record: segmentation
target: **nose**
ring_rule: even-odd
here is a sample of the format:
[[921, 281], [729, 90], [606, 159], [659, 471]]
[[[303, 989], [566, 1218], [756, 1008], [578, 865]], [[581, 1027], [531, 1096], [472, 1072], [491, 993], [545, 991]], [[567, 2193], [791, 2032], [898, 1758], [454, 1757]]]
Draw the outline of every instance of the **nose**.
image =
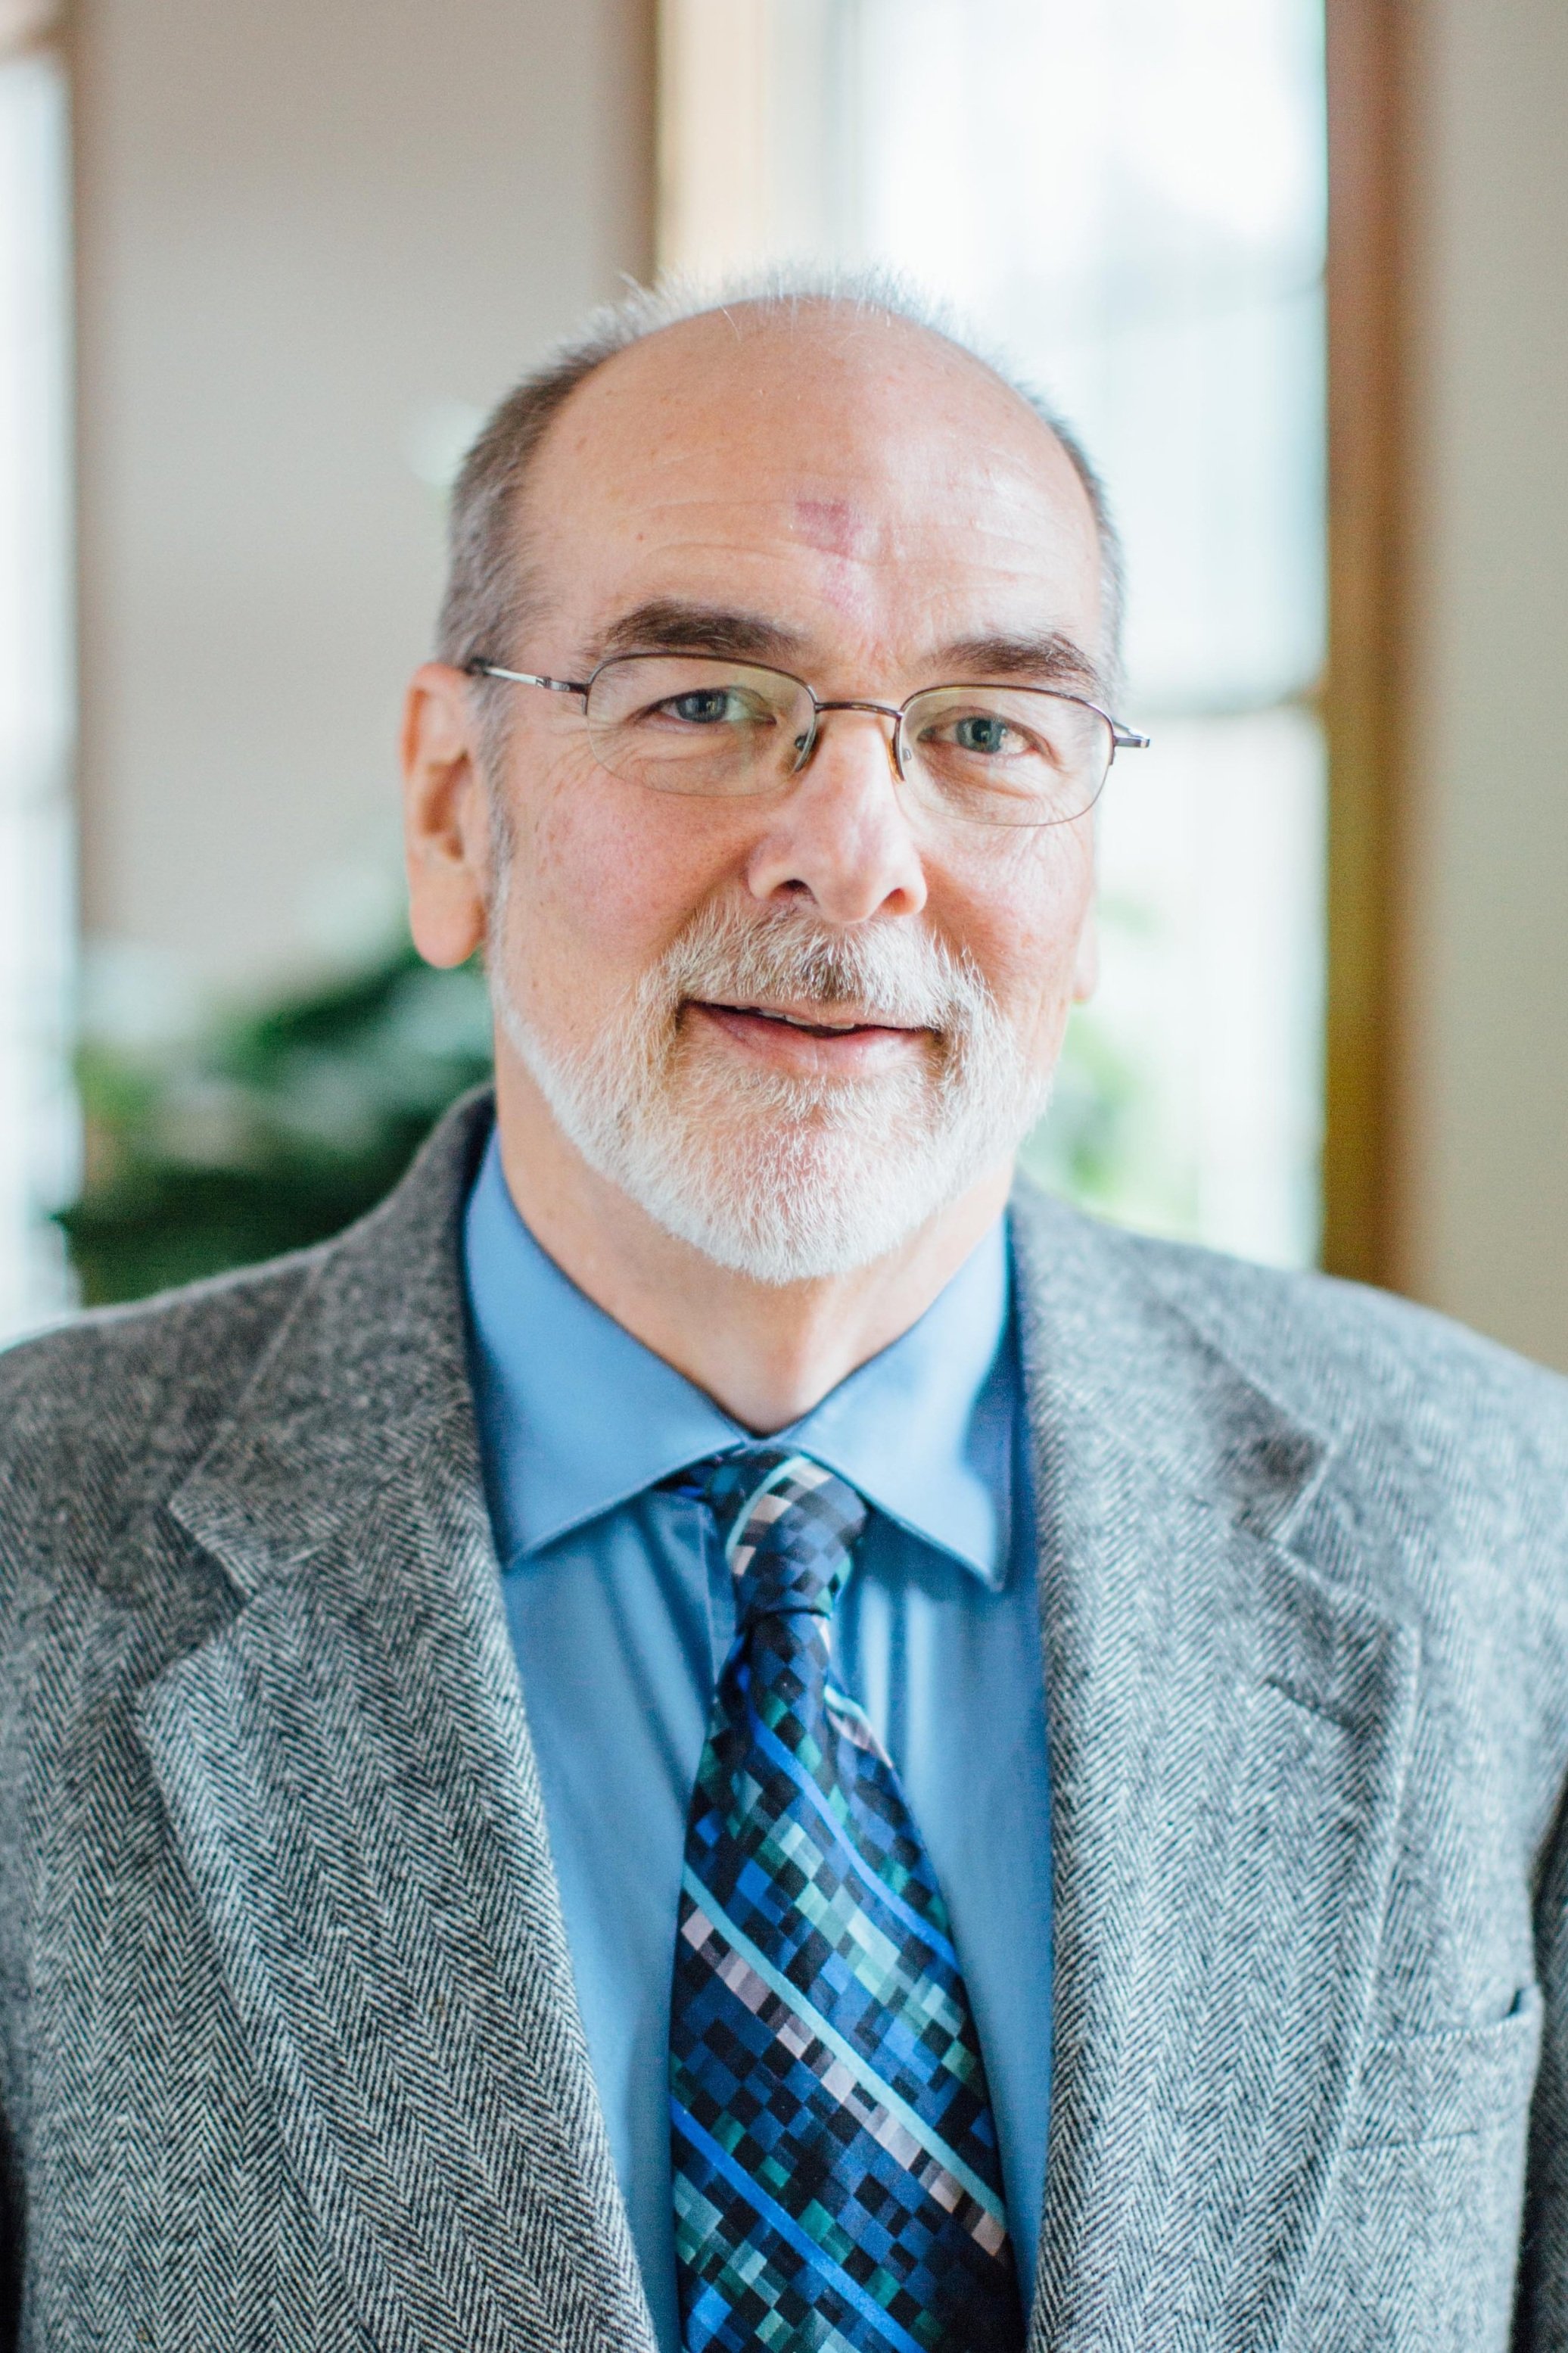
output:
[[825, 704], [815, 745], [792, 790], [777, 805], [766, 832], [754, 847], [747, 867], [747, 885], [759, 900], [780, 895], [809, 896], [826, 919], [847, 925], [879, 914], [918, 914], [925, 905], [928, 892], [921, 855], [904, 807], [894, 760], [893, 733], [898, 714], [870, 703]]

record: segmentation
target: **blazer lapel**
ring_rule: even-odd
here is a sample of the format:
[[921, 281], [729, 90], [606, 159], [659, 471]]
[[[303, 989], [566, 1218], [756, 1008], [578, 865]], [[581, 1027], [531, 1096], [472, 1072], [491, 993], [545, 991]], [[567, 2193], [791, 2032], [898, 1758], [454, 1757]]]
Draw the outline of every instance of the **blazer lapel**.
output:
[[327, 1256], [232, 1425], [174, 1502], [175, 1517], [226, 1565], [243, 1603], [223, 1631], [166, 1671], [142, 1696], [139, 1726], [295, 2173], [374, 2345], [394, 2353], [499, 2348], [652, 2353], [653, 2336], [581, 2030], [538, 1783], [504, 1619], [469, 1411], [457, 1271], [456, 1216], [476, 1135], [473, 1116], [451, 1128], [381, 1215]]
[[1031, 2353], [1132, 2353], [1153, 2344], [1264, 2353], [1279, 2344], [1321, 2212], [1353, 2081], [1394, 1849], [1415, 1693], [1415, 1638], [1362, 1599], [1320, 1581], [1282, 1540], [1320, 1476], [1326, 1451], [1133, 1271], [1126, 1247], [1026, 1199], [1017, 1214], [1038, 1493], [1055, 1875], [1055, 2064], [1047, 2196]]

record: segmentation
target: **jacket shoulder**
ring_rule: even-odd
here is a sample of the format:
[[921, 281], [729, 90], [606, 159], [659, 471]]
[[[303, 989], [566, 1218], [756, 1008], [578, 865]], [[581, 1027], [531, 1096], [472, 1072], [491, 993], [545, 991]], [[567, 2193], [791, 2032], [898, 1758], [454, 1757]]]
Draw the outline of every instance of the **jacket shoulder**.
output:
[[310, 1280], [329, 1245], [180, 1289], [128, 1307], [92, 1311], [55, 1330], [0, 1352], [0, 1567], [37, 1547], [54, 1552], [74, 1534], [105, 1538], [138, 1512], [167, 1496], [206, 1447]]
[[1568, 1379], [1434, 1310], [1369, 1286], [1318, 1273], [1274, 1269], [1189, 1246], [1140, 1240], [1131, 1244], [1160, 1292], [1242, 1362], [1281, 1402], [1349, 1437], [1364, 1425], [1414, 1419], [1435, 1442], [1445, 1430], [1469, 1451], [1489, 1437], [1545, 1449], [1568, 1467]]
[[1457, 1482], [1487, 1490], [1515, 1511], [1530, 1496], [1543, 1513], [1557, 1513], [1568, 1468], [1568, 1379], [1426, 1307], [1373, 1288], [1314, 1272], [1280, 1270], [1197, 1246], [1142, 1236], [1110, 1226], [1032, 1191], [1016, 1203], [1047, 1253], [1066, 1249], [1079, 1260], [1079, 1283], [1107, 1277], [1153, 1299], [1293, 1419], [1318, 1432], [1350, 1463], [1387, 1471], [1399, 1461], [1434, 1488]]

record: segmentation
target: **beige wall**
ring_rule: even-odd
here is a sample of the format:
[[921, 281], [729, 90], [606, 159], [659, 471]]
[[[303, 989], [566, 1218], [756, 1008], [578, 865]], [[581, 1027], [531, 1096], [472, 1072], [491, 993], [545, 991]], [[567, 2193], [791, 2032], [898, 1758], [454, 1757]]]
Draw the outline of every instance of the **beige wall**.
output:
[[1412, 206], [1409, 214], [1412, 569], [1405, 759], [1404, 1021], [1407, 1057], [1402, 1169], [1403, 1287], [1526, 1351], [1568, 1368], [1568, 5], [1560, 0], [1410, 0]]
[[486, 406], [584, 307], [648, 267], [651, 235], [651, 6], [640, 0], [82, 0], [72, 23], [78, 112], [85, 916], [89, 929], [166, 950], [224, 984], [291, 965], [307, 954], [321, 895], [386, 850], [395, 805], [391, 745], [402, 680], [426, 649], [439, 569], [440, 494], [416, 473], [453, 406]]

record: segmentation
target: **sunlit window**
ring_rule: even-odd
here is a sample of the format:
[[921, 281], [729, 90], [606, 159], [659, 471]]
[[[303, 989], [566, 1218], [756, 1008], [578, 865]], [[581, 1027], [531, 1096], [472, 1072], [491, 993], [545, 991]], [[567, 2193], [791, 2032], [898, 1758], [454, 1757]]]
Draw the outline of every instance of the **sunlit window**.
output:
[[1027, 1154], [1040, 1174], [1118, 1218], [1287, 1263], [1309, 1262], [1317, 1244], [1322, 987], [1323, 749], [1314, 701], [1323, 647], [1323, 61], [1320, 0], [664, 0], [661, 44], [661, 260], [712, 274], [807, 259], [889, 264], [960, 307], [1066, 414], [1105, 473], [1127, 544], [1131, 583], [1125, 712], [1157, 740], [1114, 769], [1101, 813], [1103, 980], [1097, 1002], [1076, 1019], [1051, 1114]]
[[68, 333], [68, 121], [63, 72], [46, 48], [0, 58], [0, 1340], [46, 1320], [69, 1300], [62, 1250], [45, 1212], [64, 1198], [72, 1179], [76, 1128], [66, 1071], [67, 994], [75, 923], [68, 777], [70, 702]]

